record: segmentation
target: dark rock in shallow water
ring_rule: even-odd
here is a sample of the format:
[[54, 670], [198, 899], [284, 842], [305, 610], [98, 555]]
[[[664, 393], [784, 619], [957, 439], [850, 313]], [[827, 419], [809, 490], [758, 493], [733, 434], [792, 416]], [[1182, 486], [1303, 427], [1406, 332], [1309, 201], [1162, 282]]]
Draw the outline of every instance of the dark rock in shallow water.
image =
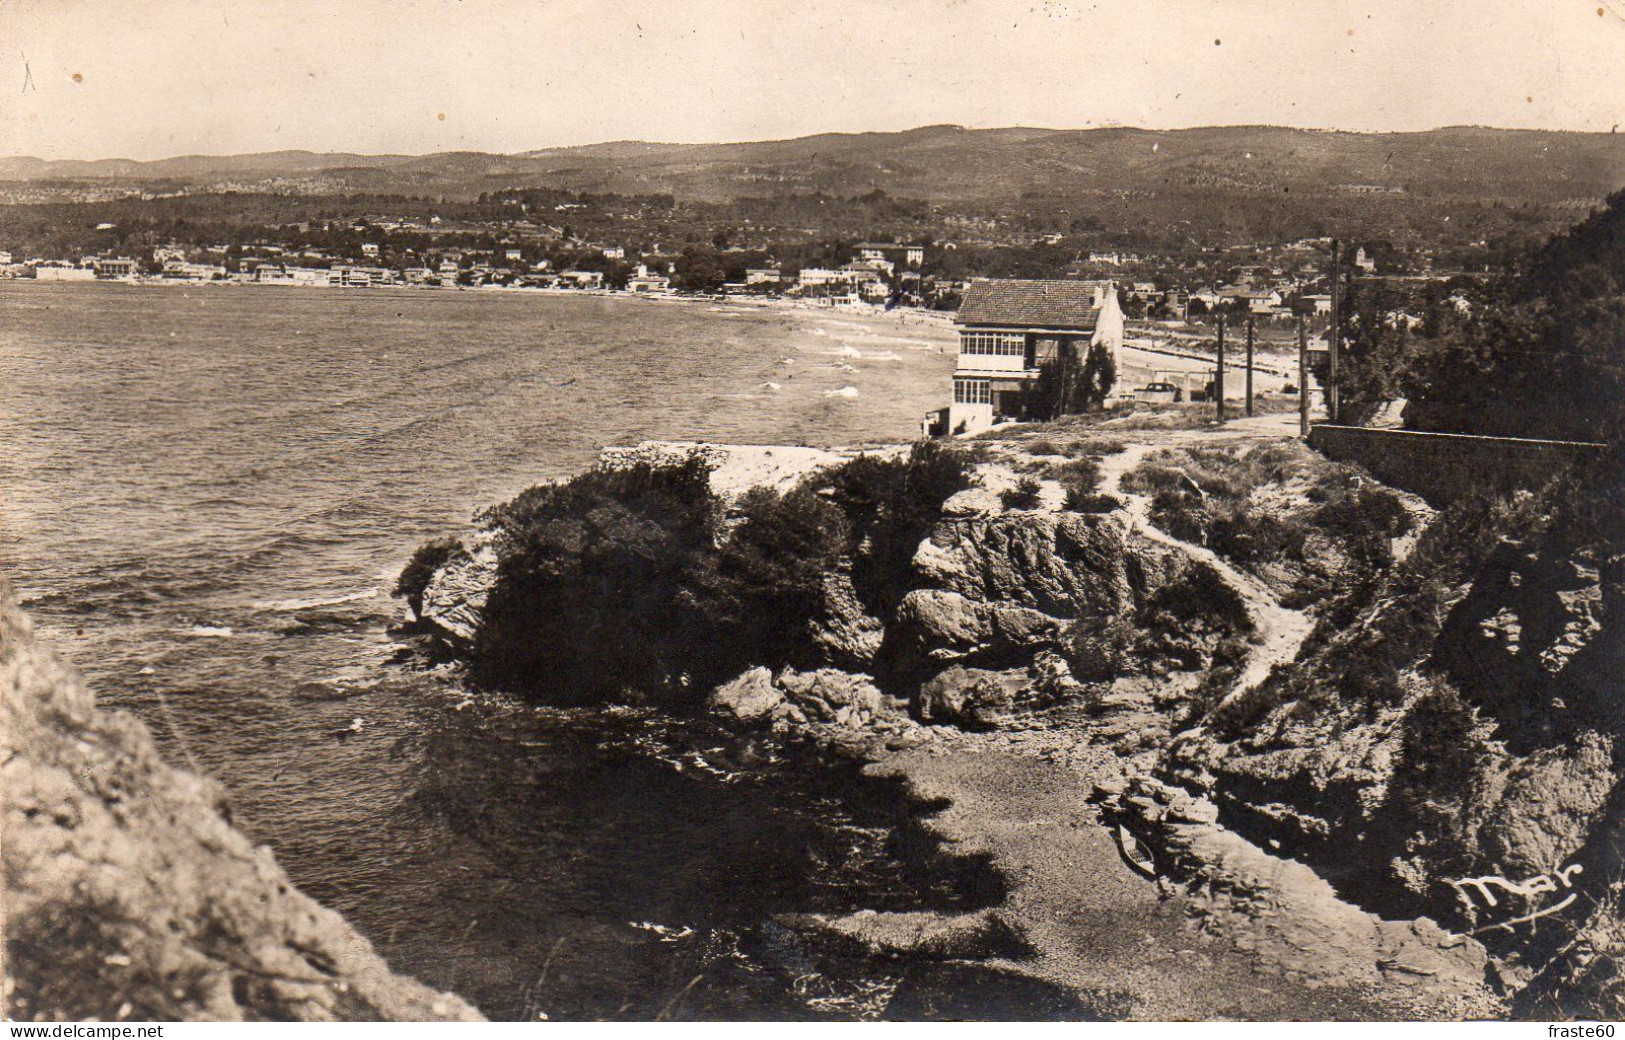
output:
[[871, 956], [906, 956], [942, 959], [981, 959], [1024, 956], [1032, 952], [1025, 939], [994, 909], [960, 914], [945, 914], [932, 911], [892, 912], [886, 913], [866, 910], [844, 915], [789, 915], [781, 922], [808, 933], [849, 944]]
[[128, 714], [98, 711], [81, 681], [35, 644], [29, 627], [0, 586], [0, 738], [4, 743], [4, 843], [7, 1013], [15, 1019], [256, 1020], [479, 1020], [479, 1014], [463, 1000], [393, 974], [368, 943], [337, 915], [297, 891], [265, 846], [257, 848], [222, 817], [224, 794], [213, 782], [163, 763], [145, 726]]
[[903, 977], [883, 1016], [887, 1020], [1030, 1021], [1116, 1021], [1130, 1016], [1136, 1003], [1127, 992], [1079, 992], [1006, 970], [957, 961], [919, 962]]

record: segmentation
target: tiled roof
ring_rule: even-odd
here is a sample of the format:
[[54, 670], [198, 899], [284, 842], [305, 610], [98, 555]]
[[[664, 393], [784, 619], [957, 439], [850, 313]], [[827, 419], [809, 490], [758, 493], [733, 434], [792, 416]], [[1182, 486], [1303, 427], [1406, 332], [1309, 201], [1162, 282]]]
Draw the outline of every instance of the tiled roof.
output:
[[980, 279], [972, 282], [964, 297], [955, 320], [959, 324], [983, 324], [1057, 328], [1090, 331], [1094, 329], [1098, 312], [1095, 302], [1096, 289], [1106, 283], [1082, 280], [1024, 280]]

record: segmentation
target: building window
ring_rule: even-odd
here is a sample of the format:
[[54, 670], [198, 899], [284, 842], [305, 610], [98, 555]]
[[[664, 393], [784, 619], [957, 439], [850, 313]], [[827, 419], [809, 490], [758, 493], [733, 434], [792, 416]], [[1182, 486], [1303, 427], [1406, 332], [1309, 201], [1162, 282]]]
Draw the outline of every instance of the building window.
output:
[[989, 380], [963, 379], [955, 379], [954, 384], [954, 402], [961, 404], [992, 404], [991, 387]]
[[966, 331], [960, 333], [960, 353], [967, 355], [1002, 356], [1025, 356], [1025, 336], [1020, 333]]

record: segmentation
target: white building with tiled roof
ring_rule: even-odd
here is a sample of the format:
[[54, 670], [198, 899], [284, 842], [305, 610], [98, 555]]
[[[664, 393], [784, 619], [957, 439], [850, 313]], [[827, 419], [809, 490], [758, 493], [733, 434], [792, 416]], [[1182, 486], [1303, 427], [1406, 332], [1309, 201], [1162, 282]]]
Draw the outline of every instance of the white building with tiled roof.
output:
[[1038, 378], [1040, 367], [1069, 349], [1080, 362], [1095, 343], [1109, 348], [1115, 364], [1125, 331], [1115, 283], [1101, 280], [979, 280], [971, 282], [955, 319], [960, 338], [958, 361], [953, 378], [953, 396], [948, 415], [949, 433], [975, 432], [988, 428], [1002, 417], [1020, 418], [1023, 392]]

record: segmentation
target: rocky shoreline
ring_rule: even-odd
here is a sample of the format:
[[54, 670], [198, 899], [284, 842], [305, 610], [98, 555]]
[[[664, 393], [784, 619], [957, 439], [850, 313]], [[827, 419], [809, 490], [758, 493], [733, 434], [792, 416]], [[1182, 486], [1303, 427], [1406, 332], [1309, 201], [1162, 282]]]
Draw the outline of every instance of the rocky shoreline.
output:
[[7, 1019], [23, 1021], [373, 1021], [480, 1021], [480, 1014], [463, 1000], [393, 973], [368, 943], [339, 916], [298, 891], [265, 845], [257, 847], [232, 825], [225, 791], [208, 779], [164, 763], [146, 727], [128, 713], [100, 710], [79, 678], [39, 645], [6, 586], [0, 581], [0, 738], [4, 743], [4, 1009]]
[[[604, 453], [603, 473], [704, 467], [720, 546], [796, 494], [873, 514], [797, 595], [796, 638], [698, 689], [680, 675], [664, 696], [749, 740], [805, 744], [895, 784], [933, 862], [997, 879], [997, 890], [963, 908], [785, 915], [776, 924], [812, 943], [882, 962], [1029, 979], [1059, 1017], [1437, 1019], [1619, 1015], [1622, 931], [1617, 691], [1606, 677], [1621, 664], [1622, 562], [1588, 542], [1550, 538], [1552, 504], [1526, 500], [1444, 519], [1291, 443], [1267, 420], [1205, 431], [1085, 425], [1022, 431], [976, 445], [961, 483], [932, 507], [925, 536], [906, 543], [909, 569], [876, 592], [877, 547], [890, 533], [863, 492], [882, 474], [917, 465], [903, 446], [845, 450], [652, 443]], [[0, 679], [5, 680], [7, 1013], [34, 1019], [478, 1019], [468, 1003], [395, 975], [342, 919], [297, 892], [270, 856], [233, 829], [219, 787], [161, 762], [145, 729], [126, 714], [98, 712], [80, 682], [39, 647], [10, 600], [0, 605]], [[510, 576], [513, 529], [489, 522], [466, 538], [421, 552], [404, 591], [424, 631], [455, 657], [477, 661], [488, 602]], [[919, 988], [866, 1002], [864, 1016], [972, 1017], [993, 1013]], [[608, 512], [585, 518], [601, 534], [647, 536], [648, 522]], [[1338, 867], [1348, 843], [1364, 846], [1358, 873]], [[870, 484], [826, 478], [854, 465]]]
[[[1089, 435], [1057, 451], [1052, 430], [981, 445], [970, 486], [948, 498], [913, 558], [910, 585], [885, 617], [864, 601], [847, 562], [827, 569], [817, 615], [807, 618], [815, 660], [757, 662], [702, 695], [703, 709], [734, 728], [812, 742], [903, 781], [930, 829], [956, 854], [984, 855], [1012, 889], [1001, 905], [960, 915], [873, 914], [797, 922], [797, 926], [888, 956], [981, 960], [1097, 997], [1112, 1017], [1492, 1017], [1532, 1013], [1531, 952], [1519, 944], [1482, 944], [1446, 902], [1389, 897], [1327, 883], [1323, 859], [1294, 860], [1277, 837], [1309, 811], [1226, 781], [1225, 763], [1255, 753], [1224, 726], [1287, 683], [1334, 639], [1329, 595], [1300, 607], [1326, 575], [1368, 566], [1372, 583], [1397, 580], [1431, 512], [1293, 446], [1272, 423], [1254, 421], [1218, 431], [1081, 431]], [[605, 453], [605, 469], [702, 461], [726, 509], [760, 485], [784, 494], [803, 476], [854, 458], [856, 451], [648, 443]], [[1291, 567], [1256, 559], [1226, 541], [1169, 534], [1173, 507], [1220, 510], [1211, 468], [1241, 460], [1268, 473], [1237, 500], [1305, 533]], [[487, 529], [451, 550], [422, 589], [420, 619], [465, 654], [503, 559], [498, 534]], [[1597, 976], [1618, 927], [1600, 914], [1589, 925], [1569, 926], [1570, 947], [1543, 955], [1545, 988], [1569, 1010], [1595, 997], [1558, 992], [1554, 972]], [[1174, 499], [1146, 485], [1166, 459], [1191, 458], [1180, 478], [1209, 482]], [[1587, 795], [1568, 812], [1590, 815], [1558, 845], [1579, 846], [1608, 822], [1600, 799]], [[1073, 508], [1066, 467], [1090, 458], [1097, 500]], [[1405, 780], [1351, 755], [1349, 769], [1366, 769], [1368, 802]], [[1350, 509], [1379, 517], [1355, 539], [1307, 523], [1347, 523]], [[1390, 715], [1387, 731], [1428, 706], [1415, 694]], [[1594, 774], [1605, 795], [1615, 774], [1605, 754]], [[1354, 559], [1347, 545], [1371, 543], [1377, 563]], [[1052, 862], [1067, 847], [1083, 858], [1069, 869]], [[1450, 866], [1500, 867], [1501, 863], [1456, 859]], [[1618, 618], [1607, 614], [1591, 626], [1593, 637]], [[1102, 623], [1126, 618], [1129, 632]]]

